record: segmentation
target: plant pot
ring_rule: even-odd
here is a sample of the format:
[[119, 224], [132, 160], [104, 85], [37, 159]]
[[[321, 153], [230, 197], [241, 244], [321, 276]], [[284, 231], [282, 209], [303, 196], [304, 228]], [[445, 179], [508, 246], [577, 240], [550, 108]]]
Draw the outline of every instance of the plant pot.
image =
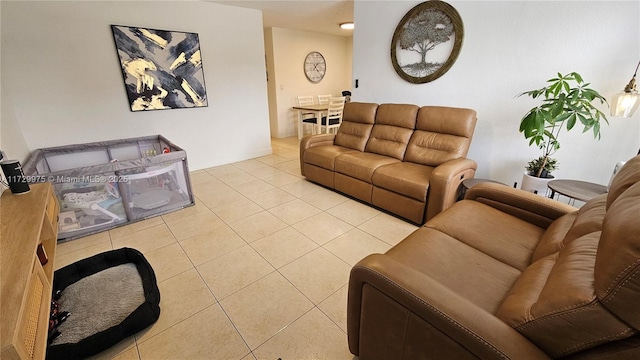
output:
[[547, 183], [555, 178], [549, 174], [547, 178], [540, 178], [530, 175], [526, 172], [524, 172], [521, 184], [521, 189], [527, 191], [535, 193], [541, 196], [546, 196], [548, 188], [547, 187]]

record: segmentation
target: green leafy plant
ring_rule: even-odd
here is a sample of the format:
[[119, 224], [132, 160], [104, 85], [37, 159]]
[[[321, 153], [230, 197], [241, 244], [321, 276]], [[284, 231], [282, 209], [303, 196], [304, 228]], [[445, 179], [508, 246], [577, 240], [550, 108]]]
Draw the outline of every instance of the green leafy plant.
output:
[[544, 178], [549, 177], [550, 173], [558, 168], [558, 164], [556, 159], [549, 157], [540, 156], [536, 159], [531, 160], [525, 167], [529, 175], [534, 176], [538, 174], [541, 175], [536, 177], [542, 177]]
[[[521, 119], [519, 131], [528, 139], [530, 146], [534, 144], [544, 152], [540, 158], [532, 161], [526, 166], [532, 176], [541, 177], [545, 168], [549, 173], [557, 168], [557, 161], [550, 157], [561, 147], [558, 139], [559, 135], [564, 127], [568, 131], [572, 130], [579, 121], [583, 126], [583, 133], [592, 130], [594, 138], [600, 139], [600, 132], [601, 120], [608, 121], [604, 113], [594, 106], [593, 102], [599, 100], [601, 104], [607, 103], [606, 99], [595, 90], [588, 87], [590, 83], [585, 83], [581, 75], [575, 72], [564, 75], [558, 72], [557, 77], [547, 80], [548, 85], [542, 88], [523, 92], [517, 96], [527, 95], [534, 99], [542, 98], [542, 104], [529, 110]], [[547, 165], [550, 161], [554, 165]]]

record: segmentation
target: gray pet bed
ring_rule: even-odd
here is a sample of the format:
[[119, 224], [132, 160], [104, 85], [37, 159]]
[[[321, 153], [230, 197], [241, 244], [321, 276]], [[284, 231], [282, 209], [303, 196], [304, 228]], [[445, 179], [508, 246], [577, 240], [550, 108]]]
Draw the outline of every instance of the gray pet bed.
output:
[[56, 328], [61, 334], [51, 341], [47, 350], [47, 359], [82, 359], [100, 352], [114, 345], [123, 339], [149, 326], [158, 319], [160, 312], [159, 304], [160, 296], [153, 270], [142, 254], [135, 249], [123, 248], [96, 255], [67, 266], [54, 272], [54, 292], [61, 290], [59, 301], [61, 310], [70, 312], [70, 317]]

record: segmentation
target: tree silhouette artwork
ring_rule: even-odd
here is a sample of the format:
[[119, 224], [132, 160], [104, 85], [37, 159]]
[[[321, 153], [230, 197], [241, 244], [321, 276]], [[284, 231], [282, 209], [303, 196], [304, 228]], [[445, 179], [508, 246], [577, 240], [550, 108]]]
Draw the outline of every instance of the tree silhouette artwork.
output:
[[421, 57], [421, 61], [413, 64], [402, 65], [402, 69], [410, 75], [418, 77], [423, 77], [431, 74], [441, 67], [444, 62], [426, 62], [426, 54], [440, 44], [448, 42], [454, 33], [454, 28], [451, 20], [447, 15], [440, 11], [435, 9], [429, 9], [419, 13], [406, 24], [400, 36], [398, 43], [401, 49], [412, 51], [419, 53]]
[[396, 28], [391, 45], [391, 53], [392, 63], [398, 75], [408, 82], [417, 83], [424, 83], [432, 81], [438, 78], [448, 71], [456, 60], [461, 48], [464, 31], [462, 20], [455, 8], [445, 2], [438, 0], [429, 0], [414, 7], [404, 16]]

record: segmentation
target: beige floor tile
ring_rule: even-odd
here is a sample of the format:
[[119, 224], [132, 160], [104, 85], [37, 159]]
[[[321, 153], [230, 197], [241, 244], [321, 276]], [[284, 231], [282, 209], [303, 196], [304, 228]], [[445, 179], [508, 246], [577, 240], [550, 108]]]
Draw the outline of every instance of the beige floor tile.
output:
[[194, 267], [190, 260], [185, 253], [179, 243], [174, 243], [150, 252], [145, 253], [145, 257], [148, 261], [154, 270], [157, 282], [160, 282], [188, 270]]
[[231, 164], [234, 166], [244, 171], [249, 171], [257, 169], [262, 168], [268, 165], [263, 162], [254, 159], [250, 159], [250, 160], [243, 161]]
[[351, 267], [328, 251], [322, 248], [318, 248], [281, 268], [279, 270], [291, 283], [315, 304], [319, 303], [325, 299], [347, 283], [349, 278]]
[[209, 261], [197, 267], [198, 271], [217, 299], [221, 300], [274, 271], [276, 270], [249, 245], [243, 247]]
[[264, 163], [268, 165], [273, 165], [287, 161], [288, 159], [285, 158], [277, 155], [270, 155], [266, 156], [260, 157], [255, 160], [257, 160]]
[[243, 195], [235, 190], [229, 186], [225, 186], [225, 187], [219, 190], [208, 192], [198, 195], [198, 198], [210, 209], [220, 206], [232, 203], [239, 200], [246, 199]]
[[318, 245], [297, 231], [292, 228], [287, 228], [267, 236], [252, 243], [251, 246], [271, 264], [274, 268], [279, 268], [302, 256], [318, 247]]
[[347, 331], [347, 309], [348, 289], [348, 285], [345, 285], [320, 303], [318, 304], [318, 308], [335, 323], [346, 333]]
[[243, 198], [231, 203], [212, 208], [212, 211], [221, 219], [227, 223], [230, 223], [239, 220], [243, 219], [249, 216], [263, 211], [263, 208], [249, 199], [243, 197]]
[[372, 253], [384, 253], [392, 246], [382, 241], [375, 237], [366, 233], [361, 230], [356, 228], [344, 234], [324, 245], [323, 247], [347, 263], [352, 266], [354, 265], [363, 258]]
[[216, 226], [210, 231], [196, 235], [180, 242], [180, 244], [193, 264], [197, 266], [217, 257], [221, 256], [248, 244], [228, 226], [221, 221], [218, 221]]
[[279, 188], [295, 196], [300, 198], [310, 194], [314, 192], [322, 190], [327, 190], [319, 185], [313, 183], [306, 180], [301, 179], [293, 183], [282, 186]]
[[260, 179], [264, 180], [270, 178], [271, 178], [277, 174], [282, 173], [282, 171], [271, 166], [266, 166], [264, 167], [251, 170], [248, 171], [250, 174]]
[[292, 225], [317, 214], [321, 212], [319, 209], [303, 201], [297, 199], [290, 202], [277, 206], [273, 208], [269, 209], [269, 212], [276, 216], [286, 223]]
[[215, 227], [217, 223], [223, 222], [211, 211], [209, 209], [193, 213], [189, 216], [183, 216], [175, 220], [167, 221], [167, 226], [178, 241], [180, 241], [208, 231]]
[[373, 218], [382, 212], [362, 203], [353, 200], [349, 200], [341, 204], [327, 210], [328, 213], [352, 225], [357, 226]]
[[250, 199], [260, 206], [265, 209], [269, 209], [279, 205], [281, 205], [296, 199], [294, 196], [280, 189], [274, 187], [272, 190], [270, 190], [249, 196]]
[[[75, 251], [60, 255], [59, 254], [55, 254], [54, 267], [56, 270], [78, 261], [100, 253], [115, 249], [112, 246], [111, 242], [102, 242], [95, 245], [87, 247], [84, 247], [76, 251]], [[70, 240], [73, 241], [83, 241], [83, 239], [78, 239], [76, 240]]]
[[204, 359], [209, 360], [218, 359], [223, 360], [240, 359], [249, 353], [249, 349], [231, 323], [218, 304], [209, 307], [142, 343], [138, 346], [141, 360], [172, 359]]
[[278, 170], [278, 172], [273, 174], [273, 176], [263, 179], [267, 182], [275, 186], [279, 187], [287, 185], [301, 180], [299, 177], [292, 175], [284, 171]]
[[99, 353], [88, 358], [87, 360], [107, 360], [111, 359], [128, 360], [138, 360], [138, 355], [136, 345], [135, 338], [134, 336], [130, 336], [117, 343], [111, 347]]
[[355, 227], [325, 212], [321, 212], [292, 226], [297, 230], [318, 244], [322, 245], [349, 231]]
[[291, 160], [274, 165], [274, 167], [281, 170], [296, 176], [301, 176], [300, 167], [300, 162], [296, 159], [291, 159]]
[[230, 223], [229, 225], [245, 240], [249, 243], [276, 232], [285, 228], [288, 226], [286, 223], [267, 211], [262, 211], [262, 212], [252, 215], [244, 219]]
[[322, 210], [327, 210], [338, 205], [350, 200], [350, 199], [345, 196], [330, 190], [322, 188], [307, 195], [302, 196], [301, 199], [308, 203], [317, 207]]
[[184, 218], [192, 217], [198, 214], [204, 213], [211, 212], [204, 204], [200, 199], [196, 197], [195, 200], [195, 204], [176, 211], [165, 214], [161, 216], [165, 223], [176, 222], [174, 221], [180, 220]]
[[112, 243], [108, 232], [106, 231], [96, 234], [87, 236], [82, 238], [82, 241], [68, 240], [70, 241], [59, 242], [56, 248], [56, 256], [68, 254], [86, 248], [102, 244], [103, 243]]
[[132, 234], [132, 233], [147, 229], [164, 223], [163, 218], [159, 216], [148, 219], [136, 222], [109, 230], [108, 232], [112, 240], [125, 236]]
[[192, 183], [192, 190], [195, 196], [198, 197], [223, 190], [229, 186], [218, 179], [211, 175], [207, 173], [213, 180], [208, 181], [199, 183]]
[[313, 307], [312, 303], [289, 283], [279, 272], [274, 272], [223, 300], [220, 304], [236, 327], [250, 348], [254, 349], [291, 323]]
[[192, 172], [189, 174], [191, 185], [193, 186], [197, 184], [201, 184], [213, 181], [216, 179], [214, 176], [206, 172], [207, 171], [199, 170], [201, 171]]
[[250, 198], [253, 195], [259, 194], [271, 190], [276, 189], [276, 187], [260, 179], [256, 179], [249, 182], [235, 186], [234, 185], [234, 189], [240, 193]]
[[221, 177], [216, 177], [220, 180], [226, 184], [232, 187], [249, 182], [256, 180], [256, 177], [242, 170], [238, 169], [238, 171]]
[[418, 227], [395, 217], [384, 213], [381, 214], [366, 222], [357, 227], [358, 228], [378, 238], [391, 245], [395, 245], [410, 234], [415, 231]]
[[248, 354], [240, 360], [256, 360], [255, 356], [252, 354], [254, 353], [250, 353]]
[[136, 249], [143, 253], [147, 253], [173, 243], [177, 241], [166, 225], [163, 222], [162, 224], [122, 236], [112, 240], [113, 248], [115, 249], [123, 247], [128, 247]]
[[[297, 148], [295, 149], [286, 148], [282, 147], [274, 147], [273, 150], [273, 154], [282, 157], [286, 159], [294, 160], [299, 162], [299, 151]], [[297, 144], [296, 147], [298, 146]]]
[[270, 360], [279, 358], [286, 359], [309, 360], [352, 360], [353, 356], [348, 349], [346, 334], [319, 310], [314, 308], [255, 350], [254, 354], [258, 360]]
[[[161, 311], [159, 319], [148, 328], [136, 334], [136, 339], [138, 344], [184, 320], [216, 302], [214, 297], [195, 269], [182, 273], [166, 280], [157, 283], [161, 296], [160, 305]], [[177, 346], [176, 342], [172, 342], [173, 346]]]
[[231, 164], [228, 164], [215, 167], [204, 169], [205, 171], [219, 179], [227, 177], [231, 177], [238, 174], [243, 173], [247, 173], [242, 170]]
[[139, 355], [137, 347], [134, 347], [123, 352], [112, 358], [110, 359], [115, 360], [140, 360]]

